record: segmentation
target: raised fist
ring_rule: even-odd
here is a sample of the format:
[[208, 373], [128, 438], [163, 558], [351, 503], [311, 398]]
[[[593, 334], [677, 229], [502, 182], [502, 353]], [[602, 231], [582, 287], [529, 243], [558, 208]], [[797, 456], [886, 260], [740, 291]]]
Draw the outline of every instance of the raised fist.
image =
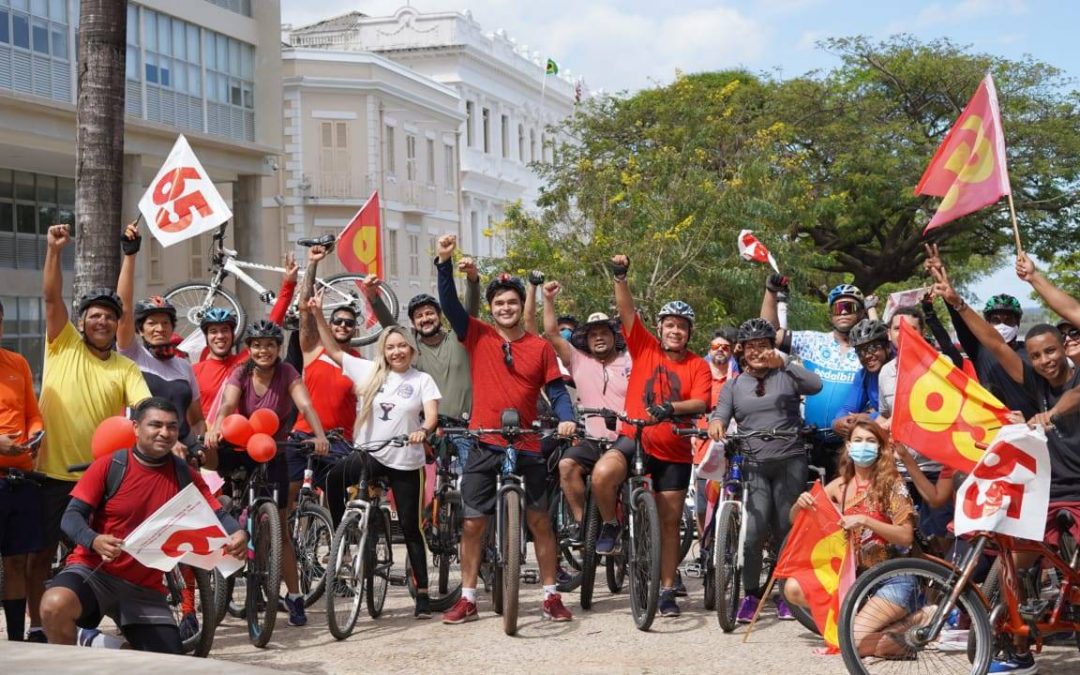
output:
[[553, 300], [561, 291], [561, 286], [559, 282], [552, 280], [543, 285], [543, 297], [547, 300]]
[[451, 258], [457, 246], [457, 237], [453, 234], [445, 234], [438, 239], [436, 250], [440, 262], [445, 262]]

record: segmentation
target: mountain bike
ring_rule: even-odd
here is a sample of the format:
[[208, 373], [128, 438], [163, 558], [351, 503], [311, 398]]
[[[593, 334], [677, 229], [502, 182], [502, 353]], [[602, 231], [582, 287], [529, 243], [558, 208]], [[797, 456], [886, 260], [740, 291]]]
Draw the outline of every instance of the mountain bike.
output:
[[[306, 455], [306, 466], [295, 506], [288, 516], [288, 529], [292, 538], [298, 567], [300, 591], [304, 597], [305, 607], [310, 607], [322, 597], [325, 584], [326, 562], [330, 554], [334, 529], [329, 511], [320, 504], [319, 496], [314, 485], [314, 470], [315, 456], [311, 445], [292, 444], [297, 450]], [[338, 430], [330, 430], [326, 435], [329, 441], [344, 440]]]
[[352, 451], [365, 456], [355, 497], [349, 500], [341, 521], [334, 533], [326, 573], [325, 597], [329, 630], [335, 639], [342, 640], [351, 635], [359, 618], [361, 603], [365, 596], [369, 615], [375, 619], [382, 613], [393, 563], [393, 552], [390, 539], [390, 524], [389, 507], [381, 500], [388, 486], [382, 478], [370, 478], [368, 456], [390, 445], [403, 446], [408, 442], [407, 436], [397, 436], [389, 439], [356, 445]]
[[[241, 260], [237, 251], [224, 247], [225, 224], [213, 236], [209, 282], [192, 281], [172, 287], [163, 296], [175, 306], [177, 313], [176, 332], [185, 336], [199, 330], [199, 324], [206, 311], [215, 306], [231, 309], [237, 316], [236, 336], [242, 335], [247, 321], [247, 312], [234, 294], [222, 285], [230, 275], [256, 293], [260, 301], [269, 308], [275, 303], [275, 293], [263, 286], [244, 270], [283, 273], [282, 267]], [[359, 317], [373, 317], [371, 309], [359, 286], [365, 276], [352, 274], [339, 274], [325, 280], [316, 278], [315, 291], [323, 291], [323, 311], [328, 320], [333, 312], [342, 307], [351, 307]], [[381, 325], [376, 321], [361, 321], [352, 342], [354, 346], [370, 344], [377, 340]], [[393, 316], [397, 316], [399, 305], [397, 297], [387, 284], [379, 284], [377, 288], [382, 300]], [[294, 330], [299, 326], [298, 293], [286, 312], [285, 329]], [[297, 243], [303, 247], [322, 246], [332, 248], [336, 241], [334, 234], [315, 239], [301, 239]]]

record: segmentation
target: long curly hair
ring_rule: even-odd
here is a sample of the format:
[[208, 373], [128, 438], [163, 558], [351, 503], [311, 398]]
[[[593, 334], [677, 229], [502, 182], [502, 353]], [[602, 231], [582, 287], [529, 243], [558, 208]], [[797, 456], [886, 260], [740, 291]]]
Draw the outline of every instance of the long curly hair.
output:
[[[849, 443], [851, 434], [856, 429], [863, 429], [870, 432], [878, 442], [879, 454], [872, 467], [870, 483], [867, 489], [867, 504], [880, 510], [887, 509], [898, 483], [902, 480], [896, 466], [896, 456], [886, 433], [876, 422], [866, 415], [860, 415], [852, 426], [847, 439]], [[848, 455], [845, 444], [845, 449], [840, 459], [839, 474], [847, 484], [853, 484], [855, 473], [855, 466]]]

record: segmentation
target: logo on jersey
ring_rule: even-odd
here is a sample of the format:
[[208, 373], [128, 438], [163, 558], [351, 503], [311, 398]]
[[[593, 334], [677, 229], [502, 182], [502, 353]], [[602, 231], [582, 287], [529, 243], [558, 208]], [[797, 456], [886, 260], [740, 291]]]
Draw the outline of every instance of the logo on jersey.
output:
[[413, 397], [415, 391], [412, 385], [403, 382], [395, 391], [395, 396], [396, 396], [402, 399], [409, 399]]
[[676, 373], [661, 365], [657, 365], [652, 374], [645, 384], [643, 402], [646, 407], [671, 401], [681, 401], [681, 381]]
[[383, 414], [379, 419], [382, 421], [390, 421], [389, 415], [392, 410], [396, 407], [396, 404], [387, 402], [380, 402], [379, 405], [382, 410]]

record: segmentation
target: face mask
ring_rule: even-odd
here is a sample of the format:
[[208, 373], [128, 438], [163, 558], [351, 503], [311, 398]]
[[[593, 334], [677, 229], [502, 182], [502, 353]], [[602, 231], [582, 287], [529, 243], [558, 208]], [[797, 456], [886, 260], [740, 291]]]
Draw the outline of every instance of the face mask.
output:
[[999, 333], [1006, 343], [1010, 343], [1016, 339], [1018, 335], [1018, 326], [1010, 326], [1001, 322], [1000, 324], [994, 324], [995, 330]]
[[866, 467], [872, 465], [878, 457], [879, 452], [877, 444], [872, 442], [851, 442], [848, 447], [848, 455], [855, 465], [861, 467]]
[[560, 332], [561, 337], [566, 340], [570, 340], [572, 334], [572, 330], [567, 328], [562, 328]]

